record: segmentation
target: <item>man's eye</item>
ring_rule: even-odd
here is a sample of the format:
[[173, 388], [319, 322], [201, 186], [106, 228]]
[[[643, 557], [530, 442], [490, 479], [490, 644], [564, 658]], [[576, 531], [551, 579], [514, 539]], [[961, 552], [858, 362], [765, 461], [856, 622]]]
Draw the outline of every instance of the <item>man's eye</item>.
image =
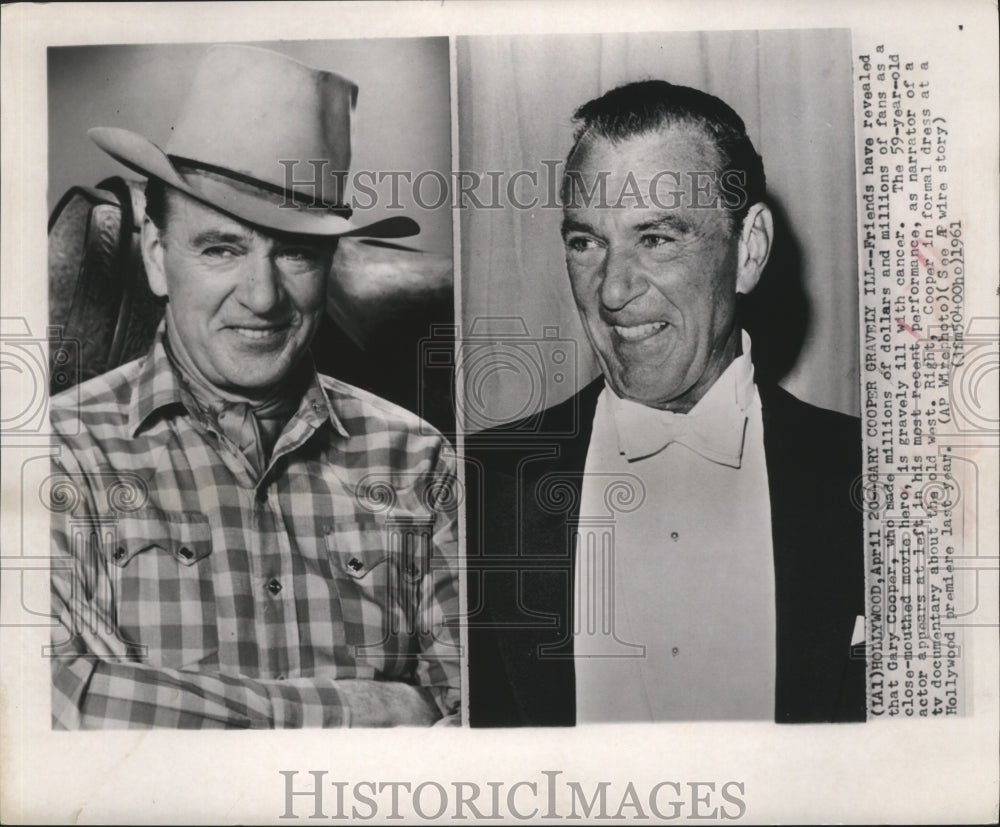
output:
[[663, 247], [674, 242], [676, 240], [673, 236], [658, 234], [648, 234], [642, 236], [641, 243], [644, 247], [651, 248]]
[[598, 246], [596, 240], [592, 238], [584, 236], [573, 236], [568, 238], [564, 242], [565, 246], [570, 250], [576, 252], [583, 252], [594, 249]]
[[288, 247], [280, 250], [278, 257], [289, 264], [301, 267], [308, 267], [318, 265], [322, 258], [322, 251], [313, 247]]
[[314, 250], [303, 248], [286, 248], [280, 252], [280, 257], [293, 261], [315, 261], [318, 257], [318, 253]]
[[237, 251], [230, 247], [218, 246], [214, 246], [203, 249], [201, 255], [213, 259], [223, 260], [237, 255]]

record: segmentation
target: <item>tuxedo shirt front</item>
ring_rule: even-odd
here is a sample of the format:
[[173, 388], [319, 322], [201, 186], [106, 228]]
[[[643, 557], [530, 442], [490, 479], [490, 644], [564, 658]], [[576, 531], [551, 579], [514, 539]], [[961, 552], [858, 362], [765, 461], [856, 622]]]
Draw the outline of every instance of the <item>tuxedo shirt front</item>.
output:
[[[769, 499], [760, 398], [754, 385], [748, 338], [744, 333], [743, 352], [686, 415], [657, 410], [619, 397], [607, 386], [598, 397], [584, 473], [575, 566], [575, 633], [577, 722], [748, 719], [773, 720], [775, 681], [775, 587]], [[705, 423], [703, 440], [684, 438], [690, 423]], [[663, 436], [679, 429], [676, 440], [661, 447]]]
[[[469, 715], [472, 726], [573, 726], [577, 721], [573, 573], [586, 462], [597, 403], [605, 383], [600, 378], [561, 403], [525, 419], [466, 437], [465, 490], [467, 553]], [[865, 721], [865, 652], [853, 636], [865, 607], [862, 513], [851, 496], [861, 473], [861, 429], [859, 419], [806, 404], [772, 383], [757, 382], [761, 406], [774, 566], [776, 631], [774, 721], [785, 723]]]

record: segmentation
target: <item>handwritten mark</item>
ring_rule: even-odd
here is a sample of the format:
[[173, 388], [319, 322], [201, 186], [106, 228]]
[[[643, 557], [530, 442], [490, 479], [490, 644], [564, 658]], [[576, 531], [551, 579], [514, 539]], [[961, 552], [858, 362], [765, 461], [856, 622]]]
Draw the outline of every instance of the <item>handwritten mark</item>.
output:
[[[921, 247], [924, 246], [932, 246], [925, 242], [921, 241], [914, 245], [914, 252], [922, 266], [930, 272], [932, 268], [932, 265], [923, 253]], [[931, 247], [933, 253], [933, 246], [932, 248]]]
[[924, 338], [920, 335], [909, 325], [904, 320], [900, 318], [896, 318], [895, 320], [900, 327], [900, 330], [905, 330], [915, 337], [916, 339], [921, 340]]

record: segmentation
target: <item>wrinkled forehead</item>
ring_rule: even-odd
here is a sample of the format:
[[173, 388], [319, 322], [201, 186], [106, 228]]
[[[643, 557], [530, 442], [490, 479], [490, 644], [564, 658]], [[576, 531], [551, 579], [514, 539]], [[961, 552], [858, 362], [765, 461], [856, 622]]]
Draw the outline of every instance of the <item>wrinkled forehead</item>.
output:
[[601, 201], [600, 195], [606, 191], [610, 206], [627, 207], [688, 208], [717, 206], [721, 169], [721, 156], [711, 137], [698, 126], [678, 123], [618, 140], [597, 134], [583, 136], [567, 162], [562, 187], [563, 203], [569, 209], [591, 206]]
[[251, 226], [173, 187], [167, 186], [165, 192], [169, 228], [210, 226], [235, 232], [244, 232], [250, 234], [256, 231]]
[[333, 237], [288, 233], [247, 223], [198, 200], [168, 185], [165, 196], [167, 201], [167, 234], [194, 238], [213, 236], [239, 238], [248, 242], [258, 241], [310, 247], [336, 249], [337, 239]]

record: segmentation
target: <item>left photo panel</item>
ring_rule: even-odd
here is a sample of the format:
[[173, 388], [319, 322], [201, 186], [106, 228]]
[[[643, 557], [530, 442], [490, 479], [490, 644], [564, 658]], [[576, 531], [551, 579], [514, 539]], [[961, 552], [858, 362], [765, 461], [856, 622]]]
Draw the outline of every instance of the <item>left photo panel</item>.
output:
[[462, 718], [454, 388], [452, 214], [448, 196], [452, 153], [448, 38], [62, 47], [48, 48], [48, 384], [52, 450], [22, 466], [22, 489], [36, 491], [50, 524], [51, 640], [43, 654], [51, 663], [51, 721], [53, 729], [342, 727], [460, 725]]

